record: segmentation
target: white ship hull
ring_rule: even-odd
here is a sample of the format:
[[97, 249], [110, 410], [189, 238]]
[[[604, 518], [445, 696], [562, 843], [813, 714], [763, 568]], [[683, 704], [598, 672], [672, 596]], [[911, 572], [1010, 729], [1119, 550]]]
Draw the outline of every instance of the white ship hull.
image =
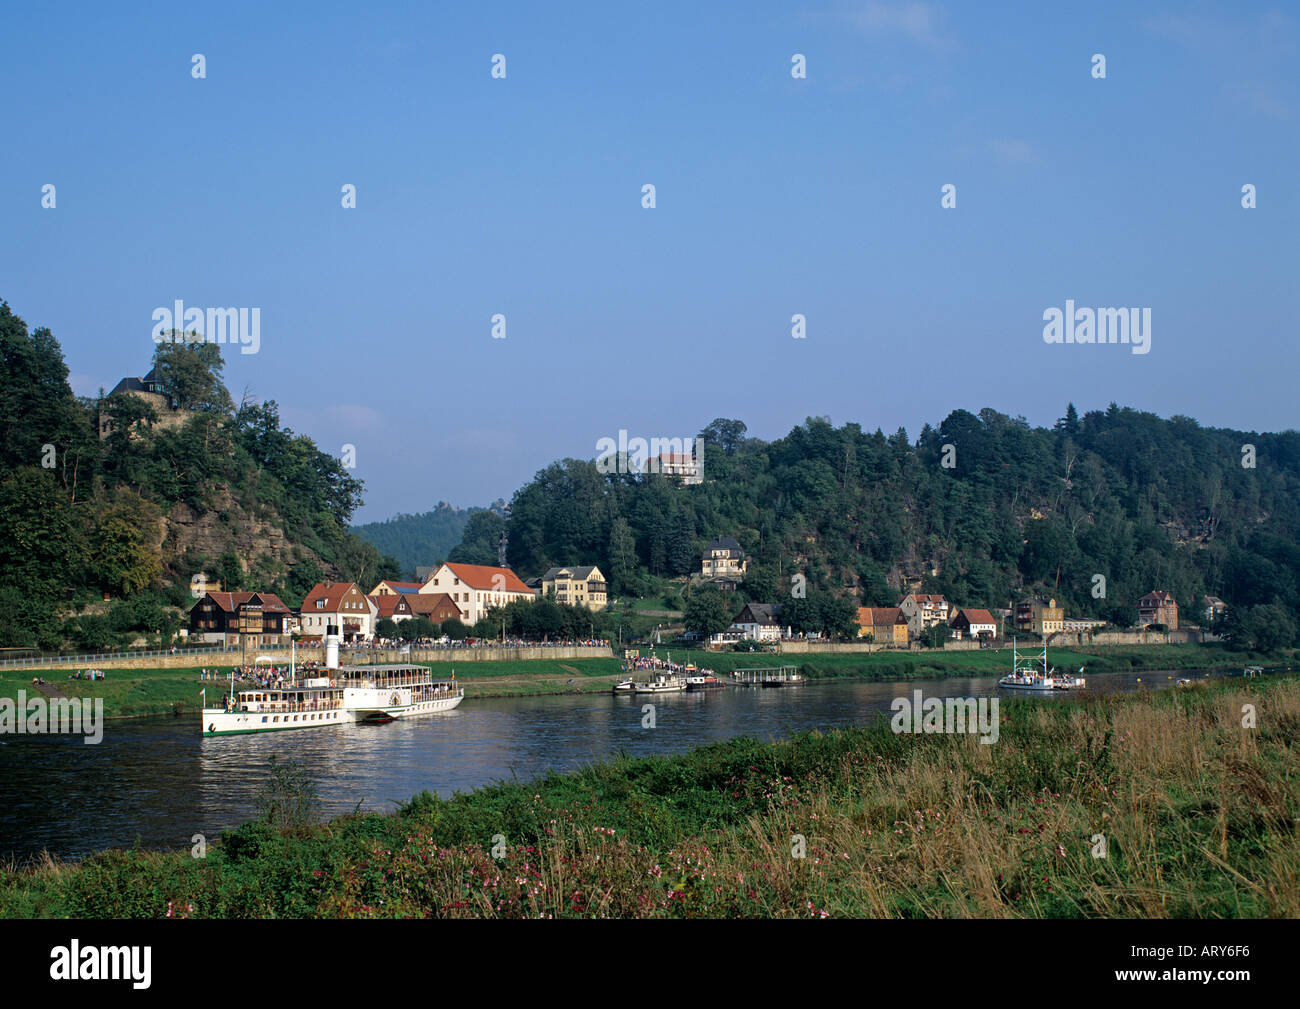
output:
[[346, 708], [311, 712], [286, 712], [282, 713], [255, 711], [228, 711], [224, 708], [205, 708], [203, 712], [202, 727], [204, 736], [261, 732], [323, 727], [348, 723], [356, 720]]
[[347, 688], [344, 692], [344, 707], [355, 721], [404, 718], [430, 714], [453, 709], [463, 700], [463, 691], [414, 697], [411, 689], [401, 688], [394, 690], [374, 688]]

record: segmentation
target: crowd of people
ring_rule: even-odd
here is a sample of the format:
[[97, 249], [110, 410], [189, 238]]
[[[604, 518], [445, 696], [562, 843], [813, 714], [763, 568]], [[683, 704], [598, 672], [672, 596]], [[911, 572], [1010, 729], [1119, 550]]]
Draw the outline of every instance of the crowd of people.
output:
[[445, 638], [435, 639], [421, 639], [411, 642], [387, 639], [375, 639], [371, 642], [347, 646], [355, 648], [386, 649], [409, 647], [428, 650], [474, 648], [492, 648], [573, 647], [577, 646], [590, 647], [608, 647], [611, 643], [605, 639], [588, 638], [580, 639], [561, 639], [538, 641], [509, 637], [503, 639], [483, 639], [473, 638], [456, 641]]

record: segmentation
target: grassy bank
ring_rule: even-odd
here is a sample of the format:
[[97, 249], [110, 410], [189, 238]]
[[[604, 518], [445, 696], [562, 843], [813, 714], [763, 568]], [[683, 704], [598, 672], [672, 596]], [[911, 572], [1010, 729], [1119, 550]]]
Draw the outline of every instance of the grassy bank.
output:
[[[702, 652], [660, 648], [654, 654], [726, 673], [734, 669], [794, 664], [810, 679], [897, 679], [1001, 675], [1010, 670], [1009, 648], [972, 651], [886, 652], [863, 654], [816, 653], [788, 655], [765, 653]], [[201, 663], [192, 669], [158, 668], [109, 670], [105, 681], [67, 680], [72, 669], [47, 669], [39, 674], [70, 697], [103, 698], [106, 717], [133, 717], [156, 714], [194, 715], [200, 705], [199, 690], [205, 687], [213, 700], [225, 694], [229, 681], [200, 681]], [[604, 692], [625, 675], [617, 658], [441, 663], [424, 663], [438, 676], [463, 680], [467, 698]], [[1087, 650], [1048, 649], [1049, 662], [1065, 670], [1085, 665], [1092, 672], [1144, 669], [1182, 670], [1243, 667], [1246, 663], [1286, 667], [1296, 662], [1294, 652], [1271, 654], [1232, 652], [1217, 645], [1158, 645]], [[32, 671], [0, 672], [0, 697], [15, 698], [19, 688], [33, 696]], [[231, 666], [227, 665], [214, 667], [228, 677]]]
[[[572, 774], [486, 788], [444, 801], [423, 793], [393, 815], [358, 815], [284, 831], [256, 822], [229, 833], [201, 861], [179, 853], [107, 852], [73, 867], [54, 864], [0, 875], [0, 913], [9, 916], [219, 917], [962, 916], [1289, 917], [1300, 915], [1300, 760], [1300, 680], [1218, 681], [1183, 690], [1092, 697], [1066, 704], [1022, 700], [1003, 703], [1000, 740], [987, 746], [966, 735], [894, 735], [886, 725], [805, 736], [772, 745], [742, 738], [680, 756], [619, 760]], [[1253, 705], [1258, 727], [1242, 727], [1244, 705]], [[805, 858], [793, 857], [801, 836]]]

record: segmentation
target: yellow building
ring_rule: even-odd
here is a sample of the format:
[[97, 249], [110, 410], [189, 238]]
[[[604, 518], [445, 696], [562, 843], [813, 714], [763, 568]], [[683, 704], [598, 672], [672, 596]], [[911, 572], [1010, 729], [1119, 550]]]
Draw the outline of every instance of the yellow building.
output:
[[574, 567], [552, 567], [542, 577], [540, 593], [544, 596], [554, 591], [556, 602], [567, 605], [584, 606], [594, 611], [604, 609], [607, 604], [607, 585], [603, 575], [595, 565]]
[[1055, 599], [1047, 599], [1036, 597], [1018, 602], [1015, 607], [1015, 626], [1017, 631], [1033, 633], [1043, 637], [1062, 632], [1064, 628], [1064, 612]]
[[909, 643], [909, 627], [906, 615], [897, 607], [858, 607], [859, 638], [871, 635], [875, 644], [905, 646]]

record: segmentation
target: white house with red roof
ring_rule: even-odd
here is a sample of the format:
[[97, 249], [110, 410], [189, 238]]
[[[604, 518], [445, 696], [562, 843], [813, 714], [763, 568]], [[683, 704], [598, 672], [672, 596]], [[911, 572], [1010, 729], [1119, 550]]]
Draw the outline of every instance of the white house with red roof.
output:
[[471, 625], [481, 619], [491, 607], [505, 605], [518, 599], [535, 600], [537, 593], [531, 589], [509, 568], [443, 562], [430, 576], [420, 589], [421, 594], [446, 593], [462, 614], [461, 620]]
[[983, 638], [996, 638], [998, 629], [997, 621], [987, 609], [962, 608], [956, 611], [950, 624], [954, 637], [959, 640], [964, 639], [977, 640]]
[[344, 642], [367, 640], [373, 637], [378, 615], [378, 606], [360, 590], [354, 582], [328, 582], [316, 584], [304, 599], [300, 611], [300, 627], [303, 635], [324, 637], [329, 626], [336, 626]]

